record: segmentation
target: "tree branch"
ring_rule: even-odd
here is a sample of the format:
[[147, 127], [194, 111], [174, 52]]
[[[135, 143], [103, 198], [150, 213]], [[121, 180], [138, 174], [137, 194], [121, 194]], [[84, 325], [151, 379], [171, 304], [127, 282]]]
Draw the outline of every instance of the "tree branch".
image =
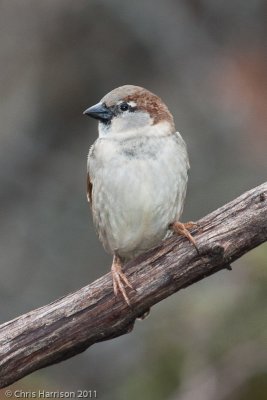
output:
[[153, 305], [174, 293], [224, 268], [229, 269], [230, 263], [237, 259], [250, 250], [267, 240], [267, 182], [244, 194], [198, 221], [198, 228], [192, 232], [200, 251], [200, 255], [186, 239], [174, 236], [164, 241], [161, 245], [125, 265], [129, 279], [137, 290], [129, 292], [131, 307], [130, 309], [121, 297], [114, 298], [111, 276], [109, 273], [87, 286], [52, 303], [23, 315], [0, 326], [0, 387], [4, 387], [40, 368], [59, 362], [83, 351], [91, 345], [97, 342], [110, 339], [129, 332], [133, 329], [135, 319], [144, 313]]

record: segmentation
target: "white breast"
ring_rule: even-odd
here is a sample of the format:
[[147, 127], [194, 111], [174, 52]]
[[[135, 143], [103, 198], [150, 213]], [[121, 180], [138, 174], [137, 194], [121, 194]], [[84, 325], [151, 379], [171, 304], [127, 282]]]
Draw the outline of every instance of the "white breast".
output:
[[101, 241], [108, 252], [112, 253], [117, 252], [121, 257], [130, 258], [139, 254], [159, 243], [167, 233], [169, 224], [180, 217], [182, 210], [185, 196], [187, 180], [187, 171], [189, 167], [185, 143], [178, 133], [167, 136], [143, 136], [115, 139], [102, 138], [97, 140], [91, 149], [88, 159], [88, 168], [93, 187], [92, 196], [92, 204], [93, 218]]

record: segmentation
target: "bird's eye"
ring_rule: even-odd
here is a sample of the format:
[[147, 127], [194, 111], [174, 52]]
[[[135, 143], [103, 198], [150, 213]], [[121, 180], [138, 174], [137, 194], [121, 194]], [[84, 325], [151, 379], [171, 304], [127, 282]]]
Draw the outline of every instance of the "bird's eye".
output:
[[129, 107], [128, 103], [124, 102], [125, 103], [121, 103], [120, 106], [119, 105], [121, 111], [126, 111], [130, 108]]

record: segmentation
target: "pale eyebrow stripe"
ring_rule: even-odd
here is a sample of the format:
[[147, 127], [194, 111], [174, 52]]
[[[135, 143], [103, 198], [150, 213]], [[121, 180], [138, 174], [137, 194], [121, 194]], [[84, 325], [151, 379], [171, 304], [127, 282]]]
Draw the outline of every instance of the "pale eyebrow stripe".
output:
[[[136, 107], [137, 103], [136, 105], [136, 102], [132, 101], [129, 101], [126, 103], [132, 107]], [[119, 105], [125, 102], [122, 100], [121, 100], [117, 102], [117, 105]]]

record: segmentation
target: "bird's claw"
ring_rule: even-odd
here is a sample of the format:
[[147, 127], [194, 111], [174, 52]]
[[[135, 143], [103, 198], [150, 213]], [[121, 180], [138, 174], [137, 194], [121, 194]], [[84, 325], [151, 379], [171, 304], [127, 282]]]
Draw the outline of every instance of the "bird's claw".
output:
[[198, 227], [198, 224], [194, 222], [191, 221], [186, 223], [182, 223], [178, 221], [175, 221], [175, 222], [171, 224], [171, 228], [172, 228], [174, 232], [185, 237], [192, 243], [196, 250], [199, 255], [199, 250], [198, 248], [195, 240], [191, 234], [188, 230], [189, 229], [193, 227]]
[[131, 284], [124, 273], [122, 271], [122, 265], [120, 259], [116, 256], [114, 256], [114, 257], [111, 269], [113, 282], [113, 287], [115, 296], [116, 296], [120, 293], [121, 293], [124, 299], [129, 306], [130, 306], [130, 301], [126, 293], [125, 287], [127, 286], [132, 289], [134, 290], [133, 286]]

